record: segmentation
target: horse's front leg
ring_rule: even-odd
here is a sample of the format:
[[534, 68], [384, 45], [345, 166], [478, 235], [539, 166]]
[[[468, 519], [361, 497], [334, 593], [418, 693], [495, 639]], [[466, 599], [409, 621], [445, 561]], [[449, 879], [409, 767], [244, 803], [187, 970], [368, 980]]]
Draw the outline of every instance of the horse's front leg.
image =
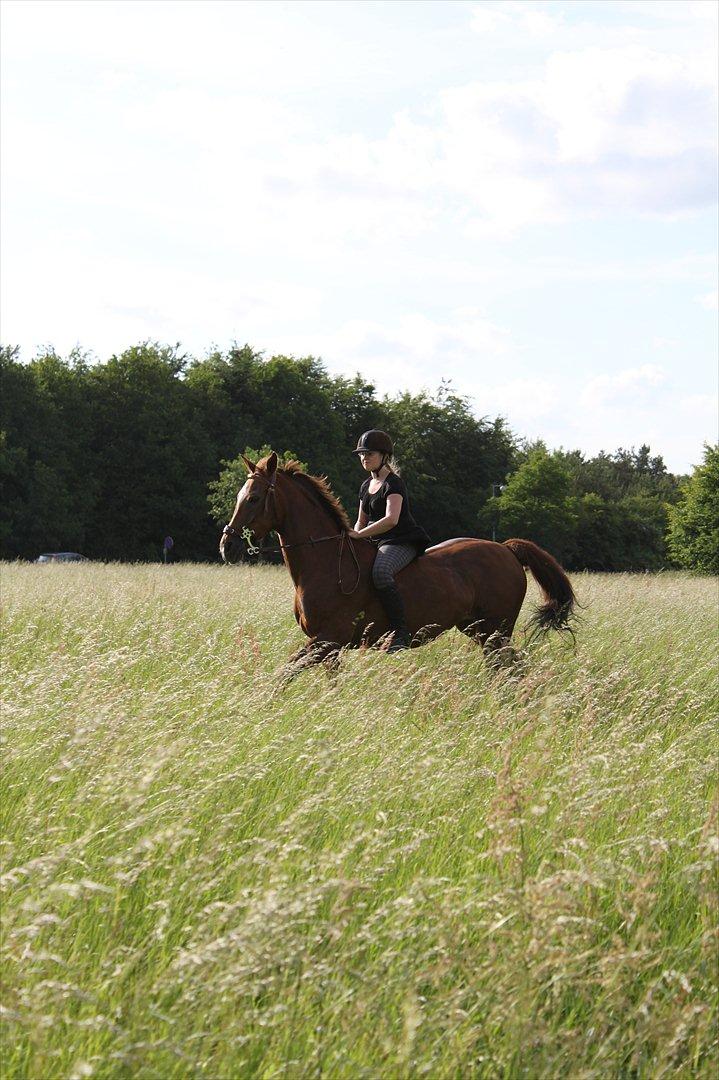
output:
[[321, 640], [313, 640], [289, 657], [282, 671], [282, 684], [286, 685], [302, 671], [310, 667], [323, 663], [329, 671], [336, 671], [339, 666], [339, 658], [341, 647], [337, 642]]

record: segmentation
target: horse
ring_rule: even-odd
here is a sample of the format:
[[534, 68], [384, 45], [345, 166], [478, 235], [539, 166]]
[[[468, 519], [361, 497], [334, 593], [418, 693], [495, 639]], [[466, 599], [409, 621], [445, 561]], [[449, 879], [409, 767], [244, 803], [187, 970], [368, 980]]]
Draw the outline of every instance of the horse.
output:
[[[325, 478], [306, 474], [297, 461], [280, 466], [274, 451], [255, 463], [242, 455], [249, 478], [238, 493], [233, 515], [220, 537], [220, 554], [224, 562], [235, 562], [243, 537], [254, 535], [259, 541], [273, 530], [279, 538], [279, 549], [295, 586], [294, 615], [308, 641], [288, 662], [298, 668], [321, 662], [335, 664], [343, 647], [381, 646], [388, 633], [387, 619], [372, 584], [371, 571], [377, 545], [347, 535], [352, 526], [344, 509]], [[458, 537], [430, 547], [397, 575], [414, 648], [455, 627], [477, 643], [489, 658], [497, 659], [498, 651], [507, 648], [527, 590], [526, 567], [542, 590], [543, 602], [530, 621], [534, 633], [570, 629], [577, 597], [565, 572], [553, 556], [529, 540], [511, 538], [501, 543], [470, 537]]]

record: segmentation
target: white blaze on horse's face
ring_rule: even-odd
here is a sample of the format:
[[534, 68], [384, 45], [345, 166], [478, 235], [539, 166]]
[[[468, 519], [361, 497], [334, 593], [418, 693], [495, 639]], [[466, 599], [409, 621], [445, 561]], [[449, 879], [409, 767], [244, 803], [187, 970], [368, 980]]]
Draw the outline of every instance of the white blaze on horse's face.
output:
[[235, 512], [237, 512], [242, 502], [243, 498], [246, 498], [249, 492], [250, 483], [250, 479], [248, 479], [238, 493], [236, 501], [236, 505]]
[[234, 513], [230, 523], [233, 528], [241, 530], [244, 526], [249, 525], [257, 519], [262, 518], [267, 496], [267, 485], [262, 478], [258, 479], [250, 475], [238, 493]]
[[236, 497], [235, 506], [232, 519], [235, 519], [246, 501], [249, 490], [249, 478], [239, 490]]

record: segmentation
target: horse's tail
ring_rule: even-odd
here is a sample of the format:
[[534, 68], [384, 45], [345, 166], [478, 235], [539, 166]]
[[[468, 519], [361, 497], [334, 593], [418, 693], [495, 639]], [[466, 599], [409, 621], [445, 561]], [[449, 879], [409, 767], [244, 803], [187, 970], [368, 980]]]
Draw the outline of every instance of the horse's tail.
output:
[[528, 568], [542, 591], [544, 602], [529, 620], [528, 626], [533, 636], [554, 629], [572, 633], [571, 621], [576, 618], [575, 607], [577, 600], [568, 576], [555, 558], [546, 551], [531, 541], [514, 538], [504, 541], [504, 546], [508, 547], [517, 558], [523, 567]]

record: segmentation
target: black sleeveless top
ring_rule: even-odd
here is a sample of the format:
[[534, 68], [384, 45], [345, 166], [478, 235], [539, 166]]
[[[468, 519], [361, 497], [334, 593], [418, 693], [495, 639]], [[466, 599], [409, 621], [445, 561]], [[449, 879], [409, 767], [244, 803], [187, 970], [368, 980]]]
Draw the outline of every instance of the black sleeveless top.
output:
[[376, 537], [371, 537], [372, 541], [378, 544], [414, 544], [421, 555], [431, 542], [424, 529], [415, 522], [411, 512], [405, 483], [396, 473], [389, 473], [379, 489], [372, 494], [368, 493], [372, 477], [368, 477], [360, 487], [360, 502], [362, 510], [372, 524], [386, 517], [387, 500], [388, 496], [394, 494], [402, 495], [403, 500], [398, 523], [390, 530]]

